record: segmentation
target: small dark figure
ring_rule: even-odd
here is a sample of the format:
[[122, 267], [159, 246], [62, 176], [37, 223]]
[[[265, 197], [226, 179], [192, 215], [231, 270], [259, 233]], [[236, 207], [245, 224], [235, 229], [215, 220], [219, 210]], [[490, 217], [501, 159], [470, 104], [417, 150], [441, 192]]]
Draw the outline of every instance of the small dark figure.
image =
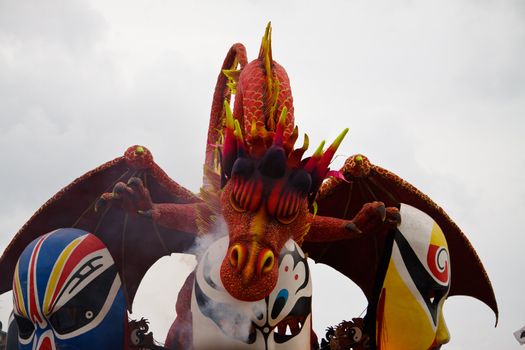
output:
[[139, 320], [129, 320], [129, 333], [130, 337], [129, 348], [136, 350], [162, 350], [167, 348], [155, 344], [152, 331], [148, 333], [149, 329], [149, 324], [148, 320], [142, 318]]
[[321, 342], [320, 350], [359, 350], [370, 349], [370, 337], [363, 332], [363, 318], [353, 318], [352, 321], [343, 321], [335, 327], [328, 327], [325, 337]]

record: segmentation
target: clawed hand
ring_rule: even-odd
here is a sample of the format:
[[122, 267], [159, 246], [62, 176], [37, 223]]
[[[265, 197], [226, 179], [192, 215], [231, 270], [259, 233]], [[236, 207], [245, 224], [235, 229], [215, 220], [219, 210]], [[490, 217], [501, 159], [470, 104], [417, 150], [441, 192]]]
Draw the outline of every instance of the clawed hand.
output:
[[132, 214], [137, 214], [151, 217], [153, 213], [153, 204], [148, 190], [144, 185], [142, 180], [137, 177], [131, 177], [127, 183], [119, 182], [115, 185], [112, 192], [103, 193], [95, 205], [95, 210], [97, 211], [108, 205], [115, 205]]
[[353, 230], [357, 229], [362, 233], [374, 233], [383, 230], [397, 227], [401, 221], [401, 217], [398, 208], [394, 207], [385, 207], [384, 203], [378, 201], [364, 204], [362, 208], [351, 221], [347, 226], [348, 229]]

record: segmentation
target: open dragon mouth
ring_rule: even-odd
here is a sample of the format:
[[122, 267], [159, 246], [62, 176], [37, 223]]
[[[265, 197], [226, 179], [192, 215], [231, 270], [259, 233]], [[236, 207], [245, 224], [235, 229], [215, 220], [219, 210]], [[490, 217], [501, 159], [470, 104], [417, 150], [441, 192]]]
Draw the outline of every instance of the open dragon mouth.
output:
[[251, 343], [255, 342], [256, 336], [256, 329], [258, 329], [265, 334], [266, 337], [270, 335], [270, 331], [273, 333], [275, 342], [280, 344], [288, 341], [292, 338], [298, 335], [302, 330], [306, 322], [307, 315], [302, 316], [289, 316], [284, 319], [271, 329], [267, 325], [261, 327], [256, 325], [252, 322], [247, 342]]
[[273, 331], [274, 333], [274, 338], [277, 343], [283, 343], [294, 337], [300, 333], [306, 321], [306, 315], [300, 316], [289, 316], [287, 317], [277, 324]]

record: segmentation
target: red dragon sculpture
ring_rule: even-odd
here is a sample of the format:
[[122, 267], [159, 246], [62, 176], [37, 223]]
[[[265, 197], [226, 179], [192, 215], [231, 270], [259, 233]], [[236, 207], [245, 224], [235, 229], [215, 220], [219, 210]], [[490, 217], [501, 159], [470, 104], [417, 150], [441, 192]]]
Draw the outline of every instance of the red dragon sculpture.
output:
[[[204, 169], [204, 179], [201, 191], [197, 196], [174, 182], [156, 165], [149, 150], [141, 146], [131, 146], [125, 154], [87, 173], [60, 191], [37, 211], [17, 234], [0, 259], [0, 293], [10, 290], [15, 263], [20, 253], [29, 242], [40, 235], [60, 227], [77, 227], [98, 235], [107, 245], [119, 268], [130, 312], [138, 285], [148, 268], [162, 256], [187, 251], [197, 237], [214, 232], [221, 217], [225, 220], [229, 237], [229, 245], [220, 269], [221, 281], [228, 292], [238, 300], [253, 301], [265, 298], [276, 285], [279, 253], [288, 239], [293, 238], [311, 258], [328, 264], [340, 271], [358, 284], [369, 300], [373, 297], [375, 279], [387, 232], [398, 225], [400, 218], [398, 210], [400, 202], [412, 205], [427, 213], [442, 227], [450, 247], [451, 260], [457, 259], [466, 262], [455, 269], [449, 295], [461, 294], [473, 296], [483, 301], [496, 312], [497, 308], [490, 282], [476, 254], [461, 231], [440, 208], [421, 192], [395, 175], [370, 163], [366, 157], [359, 155], [349, 158], [341, 171], [329, 171], [329, 165], [347, 130], [343, 131], [326, 150], [323, 142], [310, 157], [302, 158], [308, 147], [308, 138], [305, 134], [303, 146], [294, 148], [299, 132], [294, 123], [294, 110], [290, 83], [285, 69], [273, 60], [271, 45], [271, 28], [268, 24], [257, 58], [248, 64], [245, 47], [241, 44], [233, 45], [225, 58], [213, 96]], [[191, 332], [181, 332], [183, 324], [191, 324], [189, 305], [193, 275], [190, 275], [179, 295], [177, 306], [178, 317], [168, 335], [167, 344], [185, 346], [191, 343]], [[233, 113], [230, 109], [231, 94], [235, 94]]]

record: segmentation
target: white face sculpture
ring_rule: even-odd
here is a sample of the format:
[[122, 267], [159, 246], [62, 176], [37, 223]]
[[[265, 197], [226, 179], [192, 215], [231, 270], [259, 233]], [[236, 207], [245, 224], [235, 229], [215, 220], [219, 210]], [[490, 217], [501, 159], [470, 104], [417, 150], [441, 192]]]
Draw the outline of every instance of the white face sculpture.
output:
[[233, 298], [222, 285], [220, 277], [220, 266], [228, 246], [228, 237], [223, 237], [211, 245], [203, 255], [197, 267], [191, 306], [193, 325], [193, 345], [195, 350], [214, 349], [269, 349], [309, 349], [311, 328], [311, 301], [312, 291], [311, 280], [306, 257], [298, 245], [293, 240], [289, 240], [281, 251], [278, 280], [276, 286], [267, 298], [254, 302], [246, 302]]
[[449, 258], [448, 244], [442, 230], [432, 218], [423, 212], [407, 205], [402, 205], [400, 209], [402, 222], [395, 234], [392, 252], [381, 292], [377, 313], [377, 345], [382, 349], [422, 350], [431, 349], [438, 349], [449, 341], [449, 334], [443, 316], [442, 309], [450, 288], [451, 268]]

